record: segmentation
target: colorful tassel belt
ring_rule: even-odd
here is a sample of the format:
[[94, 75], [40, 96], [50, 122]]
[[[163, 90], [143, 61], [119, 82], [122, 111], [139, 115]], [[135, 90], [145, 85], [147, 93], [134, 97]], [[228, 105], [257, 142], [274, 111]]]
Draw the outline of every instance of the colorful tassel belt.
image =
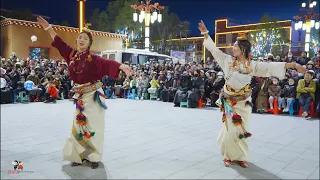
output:
[[243, 93], [248, 92], [252, 89], [251, 88], [250, 84], [247, 84], [247, 85], [242, 88], [243, 89], [237, 90], [233, 89], [231, 86], [227, 85], [226, 84], [226, 88], [229, 92], [238, 93]]
[[239, 95], [235, 95], [237, 96], [230, 95], [222, 91], [222, 96], [226, 99], [232, 101], [236, 101], [234, 102], [246, 100], [247, 98], [251, 96], [252, 93], [251, 90], [248, 92], [243, 93], [245, 94]]
[[102, 83], [101, 82], [97, 82], [94, 84], [90, 84], [80, 85], [78, 88], [75, 84], [74, 88], [74, 92], [80, 94], [84, 94], [95, 91], [102, 87]]

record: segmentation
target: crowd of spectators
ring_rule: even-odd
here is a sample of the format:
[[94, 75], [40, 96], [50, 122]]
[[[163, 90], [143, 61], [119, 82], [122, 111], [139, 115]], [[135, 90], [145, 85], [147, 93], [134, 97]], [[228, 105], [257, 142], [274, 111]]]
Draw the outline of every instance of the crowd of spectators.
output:
[[[135, 73], [132, 77], [127, 77], [121, 71], [118, 78], [114, 80], [106, 76], [101, 80], [103, 84], [103, 88], [107, 98], [126, 98], [139, 100], [150, 99], [167, 102], [173, 102], [174, 107], [180, 107], [181, 102], [185, 102], [188, 108], [197, 108], [200, 103], [215, 107], [222, 88], [225, 82], [224, 75], [215, 60], [210, 60], [203, 63], [191, 62], [183, 65], [179, 64], [167, 63], [161, 65], [156, 62], [148, 62], [143, 65], [130, 65], [133, 69]], [[304, 66], [309, 70], [308, 73], [300, 74], [294, 69], [288, 69], [284, 79], [280, 79], [273, 77], [269, 78], [257, 77], [253, 77], [251, 85], [252, 91], [253, 112], [264, 113], [275, 108], [274, 105], [277, 99], [277, 108], [285, 113], [289, 111], [290, 104], [294, 102], [298, 102], [297, 109], [302, 108], [302, 116], [309, 118], [310, 114], [311, 105], [313, 105], [315, 111], [319, 111], [320, 88], [320, 52], [318, 51], [316, 56], [311, 58], [306, 57], [306, 53], [302, 53], [300, 57], [293, 57], [290, 51], [284, 60], [271, 55], [264, 58], [257, 58], [257, 60], [266, 62], [275, 61], [296, 62]], [[69, 77], [68, 73], [67, 64], [62, 60], [55, 60], [41, 59], [37, 60], [29, 59], [19, 59], [13, 52], [8, 59], [1, 58], [1, 103], [19, 102], [21, 94], [27, 96], [31, 102], [56, 102], [56, 100], [72, 98], [72, 82]], [[25, 81], [32, 81], [33, 85], [32, 89], [25, 89]]]

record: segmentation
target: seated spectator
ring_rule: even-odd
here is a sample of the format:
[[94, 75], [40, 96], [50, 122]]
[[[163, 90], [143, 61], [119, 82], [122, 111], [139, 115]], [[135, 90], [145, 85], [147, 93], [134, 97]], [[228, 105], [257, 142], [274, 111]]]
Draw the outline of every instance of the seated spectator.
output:
[[125, 79], [125, 76], [123, 72], [121, 70], [118, 77], [115, 81], [115, 96], [117, 96], [122, 97], [122, 93], [123, 91], [122, 87]]
[[273, 107], [274, 103], [274, 99], [277, 98], [278, 100], [278, 109], [281, 110], [282, 105], [281, 90], [281, 86], [279, 84], [279, 79], [276, 77], [275, 76], [272, 80], [272, 84], [268, 87], [269, 101], [270, 109], [272, 109], [273, 111], [274, 105]]
[[51, 102], [56, 103], [56, 100], [58, 96], [58, 89], [56, 87], [54, 82], [50, 81], [49, 80], [47, 87], [47, 91], [45, 95], [45, 99], [47, 99], [43, 102], [46, 103], [47, 103]]
[[184, 71], [182, 76], [180, 80], [178, 89], [175, 95], [173, 103], [174, 103], [174, 107], [178, 107], [180, 106], [180, 102], [186, 102], [188, 99], [189, 94], [188, 93], [192, 88], [192, 83], [191, 78], [188, 73], [187, 71]]
[[157, 99], [158, 101], [162, 100], [161, 93], [162, 95], [162, 90], [164, 89], [165, 81], [166, 81], [166, 77], [163, 71], [160, 71], [158, 79], [160, 87], [159, 85], [159, 87], [157, 91]]
[[107, 76], [105, 76], [102, 80], [103, 85], [103, 89], [105, 94], [107, 98], [111, 98], [114, 91], [114, 85], [115, 81], [109, 77]]
[[153, 78], [150, 82], [151, 87], [148, 89], [148, 93], [151, 94], [156, 94], [157, 93], [157, 89], [160, 87], [159, 80], [157, 80], [156, 76], [153, 76]]
[[134, 88], [136, 95], [137, 93], [137, 79], [135, 75], [134, 75], [132, 80], [130, 82], [130, 92], [133, 93], [132, 89], [133, 90]]
[[295, 59], [293, 57], [292, 52], [289, 52], [287, 57], [285, 58], [284, 62], [291, 63], [291, 62], [295, 62]]
[[302, 52], [300, 57], [298, 57], [297, 62], [298, 63], [301, 65], [306, 65], [310, 60], [311, 59], [307, 57], [307, 53], [306, 52]]
[[315, 70], [314, 62], [310, 60], [306, 65], [306, 67], [309, 71], [310, 70], [316, 71]]
[[170, 102], [171, 98], [173, 101], [174, 94], [170, 92], [172, 92], [174, 77], [173, 79], [171, 71], [168, 71], [167, 74], [164, 84], [162, 92], [160, 96], [163, 101], [165, 102], [169, 101]]
[[37, 75], [36, 75], [34, 70], [32, 70], [30, 74], [29, 76], [28, 74], [27, 81], [32, 81], [34, 84], [33, 89], [29, 91], [30, 101], [33, 102], [40, 102], [41, 100], [42, 89], [38, 88], [38, 87], [40, 84], [40, 80]]
[[282, 89], [284, 98], [283, 104], [283, 108], [284, 106], [283, 112], [289, 112], [290, 104], [291, 104], [294, 99], [295, 101], [296, 93], [296, 88], [295, 84], [296, 84], [293, 78], [289, 78], [288, 83], [285, 85], [284, 86], [283, 91]]
[[310, 116], [308, 113], [309, 109], [310, 109], [310, 105], [315, 99], [316, 84], [315, 81], [312, 81], [314, 75], [314, 71], [310, 70], [304, 75], [304, 79], [299, 80], [297, 88], [297, 99], [299, 99], [299, 103], [302, 108], [302, 112], [303, 112], [302, 116], [309, 120]]
[[141, 77], [138, 78], [137, 83], [137, 99], [139, 99], [143, 100], [146, 93], [147, 93], [148, 85], [149, 87], [148, 79], [146, 77], [145, 73], [142, 73]]
[[199, 77], [199, 75], [197, 71], [194, 71], [193, 76], [191, 80], [192, 82], [192, 90], [188, 92], [189, 96], [188, 97], [188, 103], [190, 108], [194, 108], [198, 107], [198, 103], [201, 97], [201, 90], [203, 89], [204, 85], [204, 83], [201, 77]]
[[130, 80], [128, 76], [127, 76], [123, 83], [122, 87], [124, 95], [124, 98], [127, 98], [129, 93], [130, 87]]

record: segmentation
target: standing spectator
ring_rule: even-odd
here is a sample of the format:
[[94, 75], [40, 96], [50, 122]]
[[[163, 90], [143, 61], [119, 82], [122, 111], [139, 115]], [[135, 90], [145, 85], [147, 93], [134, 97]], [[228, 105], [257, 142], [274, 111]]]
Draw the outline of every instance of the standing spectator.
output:
[[258, 85], [259, 83], [258, 94], [256, 100], [256, 105], [257, 111], [258, 113], [262, 113], [267, 112], [267, 107], [268, 107], [267, 103], [268, 95], [268, 89], [270, 82], [268, 78], [264, 77], [260, 77], [259, 80]]
[[304, 79], [299, 80], [297, 88], [297, 98], [299, 99], [299, 103], [302, 108], [302, 112], [303, 112], [302, 116], [309, 120], [310, 116], [308, 113], [310, 107], [311, 101], [312, 103], [315, 99], [316, 84], [315, 81], [312, 81], [314, 75], [314, 71], [310, 70], [304, 75]]

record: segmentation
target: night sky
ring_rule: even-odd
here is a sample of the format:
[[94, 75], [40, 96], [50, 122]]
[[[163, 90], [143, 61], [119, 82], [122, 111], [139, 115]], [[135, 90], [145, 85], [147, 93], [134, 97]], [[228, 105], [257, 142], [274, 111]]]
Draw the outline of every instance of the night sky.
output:
[[[202, 19], [206, 24], [210, 32], [213, 32], [214, 28], [214, 20], [218, 18], [223, 18], [228, 17], [243, 23], [249, 23], [247, 22], [255, 23], [259, 22], [260, 18], [266, 13], [272, 16], [276, 16], [280, 20], [289, 20], [299, 13], [299, 9], [303, 0], [160, 0], [150, 2], [159, 2], [160, 5], [169, 6], [169, 11], [178, 14], [181, 20], [188, 20], [191, 24], [192, 35], [200, 35], [197, 28], [197, 22]], [[61, 22], [66, 19], [74, 27], [78, 27], [78, 5], [76, 0], [1, 0], [1, 8], [7, 9], [20, 8], [30, 8], [35, 14], [39, 14], [51, 17], [50, 22], [56, 21]], [[110, 0], [86, 0], [86, 14], [92, 14], [93, 8], [100, 8], [100, 10], [105, 10], [107, 5]], [[317, 9], [319, 6], [319, 2], [318, 0]]]

